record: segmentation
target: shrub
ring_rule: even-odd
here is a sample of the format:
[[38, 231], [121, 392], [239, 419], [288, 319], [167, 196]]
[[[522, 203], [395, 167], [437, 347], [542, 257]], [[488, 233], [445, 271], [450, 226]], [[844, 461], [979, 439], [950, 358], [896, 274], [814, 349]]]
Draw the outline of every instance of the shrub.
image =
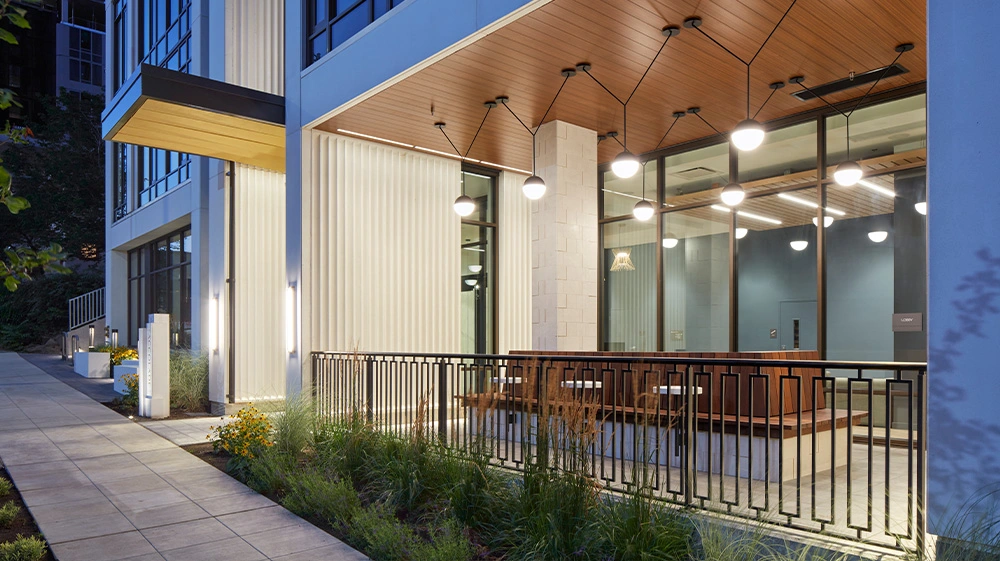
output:
[[208, 393], [209, 363], [207, 355], [195, 351], [183, 350], [173, 350], [170, 355], [170, 405], [172, 409], [178, 409], [190, 411], [206, 411], [208, 403]]
[[[67, 300], [105, 285], [103, 268], [95, 268], [89, 271], [69, 274], [46, 274], [22, 283], [15, 292], [0, 291], [0, 348], [16, 351], [24, 350], [28, 346], [44, 343], [53, 338], [59, 337], [66, 328], [68, 320]], [[26, 314], [25, 310], [30, 310], [31, 314]]]
[[44, 541], [37, 537], [23, 537], [18, 535], [14, 542], [0, 543], [0, 561], [39, 561], [45, 554], [47, 549]]
[[0, 498], [7, 496], [11, 491], [13, 487], [11, 482], [7, 478], [0, 477]]
[[0, 528], [5, 528], [10, 527], [14, 520], [20, 512], [20, 507], [13, 501], [7, 501], [0, 509]]
[[232, 456], [226, 469], [245, 479], [250, 460], [252, 460], [265, 449], [274, 445], [269, 438], [272, 427], [266, 416], [250, 403], [235, 414], [230, 416], [231, 422], [219, 427], [210, 427], [216, 438], [212, 445], [216, 451], [223, 450]]
[[257, 492], [264, 494], [278, 493], [284, 490], [286, 486], [286, 480], [296, 467], [294, 458], [281, 452], [274, 447], [264, 447], [249, 465], [247, 470], [245, 483]]
[[603, 539], [613, 553], [613, 558], [618, 561], [634, 560], [683, 561], [690, 559], [690, 541], [693, 528], [686, 518], [679, 514], [664, 510], [653, 504], [651, 496], [643, 489], [636, 493], [622, 499], [609, 501], [605, 507], [601, 521]]
[[302, 517], [311, 518], [325, 521], [335, 528], [346, 531], [353, 518], [361, 508], [361, 502], [356, 491], [349, 480], [333, 480], [315, 471], [308, 471], [294, 475], [287, 480], [287, 491], [282, 500], [283, 506]]
[[123, 405], [130, 408], [137, 408], [139, 403], [138, 374], [124, 374], [121, 379], [126, 389], [126, 394], [121, 399], [122, 406]]
[[429, 540], [425, 541], [411, 528], [399, 521], [385, 505], [375, 505], [360, 509], [354, 517], [348, 530], [347, 541], [362, 550], [374, 561], [452, 561], [470, 559], [473, 552], [470, 542], [462, 533], [459, 525], [452, 520], [447, 520], [439, 526], [428, 531]]
[[283, 453], [296, 457], [311, 443], [315, 426], [315, 416], [312, 402], [306, 397], [299, 396], [286, 399], [283, 411], [272, 416], [274, 428], [274, 439], [275, 447]]
[[95, 352], [106, 352], [110, 354], [110, 361], [113, 366], [117, 366], [121, 365], [123, 360], [134, 360], [138, 359], [138, 354], [137, 349], [128, 347], [120, 346], [104, 345], [94, 349]]

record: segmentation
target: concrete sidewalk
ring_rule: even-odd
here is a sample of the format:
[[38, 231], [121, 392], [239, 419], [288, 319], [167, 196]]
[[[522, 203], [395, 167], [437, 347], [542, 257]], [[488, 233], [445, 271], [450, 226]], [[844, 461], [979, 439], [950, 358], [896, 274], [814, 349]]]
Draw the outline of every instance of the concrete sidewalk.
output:
[[366, 557], [156, 434], [110, 410], [53, 377], [13, 353], [0, 353], [0, 460], [7, 469], [55, 555], [61, 561], [151, 561], [358, 560]]

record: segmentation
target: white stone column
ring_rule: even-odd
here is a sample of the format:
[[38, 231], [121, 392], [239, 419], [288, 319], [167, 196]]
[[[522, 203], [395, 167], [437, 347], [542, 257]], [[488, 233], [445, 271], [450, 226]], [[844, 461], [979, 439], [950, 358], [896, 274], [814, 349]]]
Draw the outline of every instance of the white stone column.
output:
[[544, 196], [532, 206], [532, 343], [534, 350], [581, 351], [597, 349], [598, 233], [597, 198], [597, 145], [596, 132], [561, 121], [553, 121], [540, 126], [536, 139], [537, 174], [546, 182], [547, 190]]

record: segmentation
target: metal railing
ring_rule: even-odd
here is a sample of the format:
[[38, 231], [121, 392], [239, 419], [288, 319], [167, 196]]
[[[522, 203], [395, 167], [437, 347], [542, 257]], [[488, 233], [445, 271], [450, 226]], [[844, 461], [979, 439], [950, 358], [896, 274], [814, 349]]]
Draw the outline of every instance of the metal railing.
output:
[[926, 363], [880, 363], [668, 357], [415, 354], [315, 352], [311, 356], [313, 389], [320, 414], [330, 417], [362, 412], [380, 430], [404, 434], [418, 422], [455, 447], [488, 446], [491, 459], [498, 466], [521, 470], [530, 462], [585, 472], [608, 490], [628, 493], [644, 486], [660, 499], [680, 505], [898, 549], [922, 551], [925, 543]]
[[75, 329], [93, 322], [101, 318], [105, 317], [105, 288], [102, 287], [92, 291], [68, 300], [68, 331]]

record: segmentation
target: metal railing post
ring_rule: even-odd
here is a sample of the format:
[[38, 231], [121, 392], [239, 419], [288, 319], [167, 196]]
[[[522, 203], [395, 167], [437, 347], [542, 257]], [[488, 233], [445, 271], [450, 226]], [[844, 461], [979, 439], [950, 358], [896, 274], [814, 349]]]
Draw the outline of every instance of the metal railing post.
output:
[[369, 356], [366, 359], [365, 395], [365, 405], [366, 415], [368, 423], [373, 423], [374, 419], [374, 361], [373, 357]]
[[448, 388], [447, 371], [448, 363], [444, 360], [439, 361], [438, 376], [438, 434], [442, 441], [447, 441], [448, 403]]
[[692, 441], [695, 437], [693, 397], [694, 393], [694, 366], [688, 366], [684, 384], [684, 395], [682, 401], [684, 405], [684, 471], [683, 480], [685, 505], [691, 505], [694, 499], [693, 482], [695, 470]]

